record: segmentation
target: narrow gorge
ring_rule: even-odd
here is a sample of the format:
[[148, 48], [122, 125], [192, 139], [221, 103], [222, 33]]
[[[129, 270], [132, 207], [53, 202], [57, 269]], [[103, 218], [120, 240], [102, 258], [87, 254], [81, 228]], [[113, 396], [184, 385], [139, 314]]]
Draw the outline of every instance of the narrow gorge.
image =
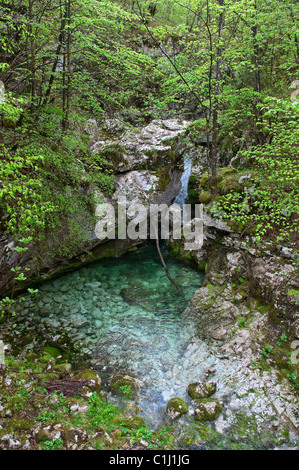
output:
[[[286, 291], [286, 285], [296, 285], [296, 253], [266, 245], [257, 250], [248, 236], [242, 238], [222, 220], [210, 216], [209, 206], [204, 204], [204, 242], [201, 250], [185, 251], [184, 240], [160, 240], [163, 256], [172, 277], [182, 290], [178, 293], [165, 274], [153, 240], [112, 240], [104, 242], [97, 240], [91, 226], [86, 230], [87, 250], [70, 260], [52, 260], [48, 265], [46, 253], [38, 253], [34, 245], [22, 256], [11, 256], [13, 242], [2, 239], [1, 272], [9, 273], [8, 267], [19, 266], [30, 269], [41, 258], [39, 275], [32, 269], [31, 287], [38, 285], [38, 291], [16, 306], [17, 319], [10, 323], [5, 338], [15, 337], [9, 347], [25, 357], [42, 349], [49, 342], [68, 351], [73, 344], [77, 356], [84, 360], [101, 377], [102, 387], [112, 403], [124, 404], [130, 402], [138, 407], [140, 415], [153, 430], [163, 423], [172, 422], [191, 447], [200, 448], [206, 441], [212, 449], [234, 445], [246, 448], [282, 447], [297, 445], [298, 399], [292, 384], [287, 377], [289, 340], [298, 338], [297, 299]], [[112, 201], [116, 201], [120, 194], [126, 196], [128, 202], [169, 204], [174, 203], [181, 205], [195, 199], [192, 187], [200, 187], [200, 181], [204, 179], [206, 164], [204, 156], [192, 167], [192, 156], [199, 152], [198, 148], [184, 145], [187, 123], [169, 120], [153, 122], [137, 131], [120, 129], [117, 121], [107, 121], [105, 130], [111, 133], [109, 139], [101, 140], [101, 129], [92, 121], [86, 131], [90, 136], [90, 144], [94, 151], [109, 150], [116, 177]], [[43, 358], [66, 368], [65, 359], [56, 359], [48, 352]], [[5, 288], [10, 285], [10, 278], [2, 276]], [[206, 430], [197, 427], [196, 423], [205, 423]]]
[[0, 9], [0, 450], [93, 450], [123, 453], [149, 451], [189, 456], [197, 463], [200, 450], [299, 450], [298, 366], [299, 362], [299, 42], [298, 38], [299, 4], [293, 0], [62, 0], [4, 0]]

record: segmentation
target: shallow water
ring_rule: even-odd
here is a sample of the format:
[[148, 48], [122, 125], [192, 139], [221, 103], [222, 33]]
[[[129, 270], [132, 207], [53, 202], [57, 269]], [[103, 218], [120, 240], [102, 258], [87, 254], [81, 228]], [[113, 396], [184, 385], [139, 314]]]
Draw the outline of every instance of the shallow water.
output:
[[[38, 293], [30, 307], [30, 313], [47, 327], [70, 330], [82, 346], [85, 352], [89, 352], [98, 363], [99, 371], [109, 376], [109, 372], [125, 371], [133, 373], [142, 383], [140, 399], [139, 403], [147, 420], [157, 424], [161, 418], [161, 412], [170, 398], [177, 395], [184, 397], [188, 383], [197, 379], [196, 366], [197, 356], [192, 355], [193, 362], [188, 362], [195, 332], [194, 325], [186, 323], [180, 318], [194, 292], [201, 286], [204, 274], [178, 261], [170, 255], [164, 246], [162, 251], [171, 275], [182, 288], [183, 295], [178, 292], [165, 273], [154, 244], [149, 244], [144, 247], [118, 258], [108, 259], [73, 272], [41, 286]], [[29, 306], [27, 301], [25, 308]]]
[[[95, 369], [99, 371], [105, 391], [109, 392], [112, 376], [120, 371], [133, 373], [142, 384], [137, 397], [137, 402], [148, 425], [154, 429], [159, 424], [164, 422], [166, 405], [171, 398], [180, 397], [187, 402], [190, 415], [177, 422], [183, 433], [191, 426], [200, 449], [202, 439], [201, 432], [192, 416], [196, 403], [188, 395], [187, 390], [190, 383], [212, 380], [217, 384], [217, 391], [214, 397], [224, 406], [219, 420], [208, 425], [212, 431], [217, 431], [208, 448], [222, 449], [241, 444], [254, 449], [266, 448], [276, 446], [277, 422], [272, 428], [275, 414], [265, 389], [265, 380], [254, 371], [244, 370], [243, 356], [228, 356], [218, 347], [205, 340], [200, 331], [201, 315], [186, 307], [196, 290], [202, 285], [204, 274], [180, 262], [171, 256], [164, 247], [162, 251], [171, 275], [182, 288], [184, 296], [180, 295], [166, 276], [154, 244], [149, 243], [138, 250], [117, 258], [103, 260], [44, 284], [39, 289], [38, 293], [20, 304], [24, 315], [39, 324], [56, 342], [62, 332], [67, 331], [70, 338], [93, 362]], [[289, 391], [281, 387], [278, 399], [289, 401]], [[275, 376], [265, 379], [276, 385]], [[297, 437], [292, 434], [290, 443], [297, 442]], [[110, 395], [109, 400], [119, 402], [118, 398]], [[34, 344], [28, 344], [28, 350], [34, 349]]]

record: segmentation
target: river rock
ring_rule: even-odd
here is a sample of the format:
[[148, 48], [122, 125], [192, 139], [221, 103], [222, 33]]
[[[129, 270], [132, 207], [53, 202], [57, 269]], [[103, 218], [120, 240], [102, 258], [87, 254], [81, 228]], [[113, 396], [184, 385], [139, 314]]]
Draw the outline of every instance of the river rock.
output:
[[209, 397], [215, 393], [217, 387], [215, 382], [209, 382], [205, 383], [201, 382], [197, 382], [195, 383], [189, 384], [188, 388], [188, 392], [189, 396], [193, 399], [198, 399], [205, 398]]
[[91, 391], [95, 391], [99, 393], [101, 390], [101, 379], [97, 373], [94, 370], [90, 369], [85, 369], [83, 370], [75, 373], [72, 377], [72, 379], [76, 380], [80, 380], [86, 382], [85, 386]]
[[180, 398], [175, 397], [170, 400], [167, 405], [166, 410], [167, 414], [173, 419], [177, 419], [183, 415], [188, 413], [188, 407], [184, 400]]
[[211, 337], [216, 340], [220, 341], [224, 341], [227, 334], [227, 330], [225, 328], [221, 327], [212, 332]]
[[140, 387], [140, 381], [139, 381], [135, 378], [133, 374], [124, 372], [125, 373], [119, 373], [113, 376], [111, 383], [111, 391], [113, 394], [120, 395], [127, 395], [128, 397], [132, 397], [135, 391], [136, 392]]
[[77, 314], [73, 314], [75, 315], [71, 315], [69, 319], [69, 322], [73, 327], [78, 328], [82, 328], [82, 327], [87, 325], [90, 324], [90, 320], [89, 322], [83, 315]]
[[217, 419], [221, 413], [222, 407], [218, 401], [214, 400], [210, 400], [203, 402], [199, 403], [194, 411], [194, 418], [198, 421], [213, 421]]

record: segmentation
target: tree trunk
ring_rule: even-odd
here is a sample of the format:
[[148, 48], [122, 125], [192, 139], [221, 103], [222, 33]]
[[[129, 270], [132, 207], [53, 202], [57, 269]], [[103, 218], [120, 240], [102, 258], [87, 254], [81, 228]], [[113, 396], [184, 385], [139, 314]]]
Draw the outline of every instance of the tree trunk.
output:
[[59, 59], [60, 54], [63, 47], [63, 43], [65, 32], [65, 28], [67, 20], [68, 9], [65, 5], [65, 9], [63, 14], [62, 15], [59, 38], [58, 39], [58, 43], [54, 58], [51, 74], [46, 92], [42, 104], [43, 107], [47, 104], [52, 88], [55, 78], [55, 74], [57, 67]]
[[68, 0], [66, 5], [67, 17], [66, 22], [67, 30], [64, 36], [65, 44], [64, 52], [63, 75], [63, 115], [64, 115], [62, 127], [63, 127], [63, 130], [66, 130], [68, 126], [69, 113], [70, 105], [70, 90], [71, 68], [71, 33], [70, 29], [71, 17], [71, 0]]
[[221, 11], [218, 22], [218, 40], [216, 58], [215, 84], [214, 91], [214, 100], [212, 116], [212, 138], [210, 150], [210, 167], [212, 179], [212, 187], [215, 188], [216, 186], [217, 158], [217, 144], [219, 128], [218, 118], [219, 116], [219, 103], [220, 87], [222, 76], [222, 45], [221, 43], [223, 34], [224, 20], [224, 13], [223, 8], [224, 4], [224, 0], [218, 0], [218, 4], [221, 8]]

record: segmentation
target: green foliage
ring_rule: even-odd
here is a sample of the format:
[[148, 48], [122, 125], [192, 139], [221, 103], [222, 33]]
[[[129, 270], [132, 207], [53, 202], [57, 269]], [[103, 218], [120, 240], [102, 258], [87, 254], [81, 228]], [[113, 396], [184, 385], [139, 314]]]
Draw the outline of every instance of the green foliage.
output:
[[[105, 160], [98, 156], [93, 158], [84, 147], [79, 135], [67, 133], [61, 138], [59, 147], [50, 137], [46, 138], [25, 127], [15, 131], [13, 137], [1, 146], [0, 187], [0, 209], [3, 215], [2, 222], [6, 231], [10, 234], [20, 238], [21, 244], [16, 249], [20, 254], [24, 249], [25, 241], [42, 241], [52, 230], [69, 232], [70, 239], [77, 243], [84, 237], [84, 231], [88, 214], [86, 210], [92, 203], [94, 197], [93, 193], [96, 188], [110, 192], [112, 185], [111, 174], [104, 169]], [[15, 150], [14, 143], [18, 138], [22, 138], [22, 145]], [[24, 131], [28, 131], [29, 137], [24, 136]], [[67, 248], [72, 252], [72, 245]], [[70, 221], [66, 227], [65, 220]]]
[[45, 447], [45, 450], [60, 450], [63, 446], [63, 440], [60, 438], [54, 440], [53, 441], [47, 440], [42, 443]]
[[[17, 0], [12, 5], [6, 4], [1, 7], [1, 13], [5, 26], [1, 36], [1, 46], [6, 54], [6, 64], [0, 72], [0, 79], [6, 82], [8, 77], [21, 80], [16, 86], [18, 93], [30, 94], [29, 99], [41, 112], [41, 104], [49, 103], [49, 97], [53, 96], [56, 109], [60, 108], [62, 116], [67, 117], [70, 100], [73, 108], [77, 106], [94, 117], [102, 118], [104, 111], [131, 106], [139, 105], [145, 101], [146, 90], [155, 90], [154, 80], [160, 76], [154, 63], [150, 57], [136, 50], [135, 41], [130, 38], [138, 24], [136, 16], [115, 1], [74, 0], [70, 1], [70, 11], [67, 11], [67, 3], [56, 0], [33, 2]], [[61, 57], [63, 64], [59, 63], [56, 53]]]
[[298, 152], [299, 132], [299, 108], [287, 101], [271, 98], [273, 99], [265, 99], [261, 107], [263, 111], [263, 129], [269, 134], [269, 143], [252, 147], [248, 150], [240, 152], [241, 156], [254, 171], [248, 185], [244, 187], [242, 192], [229, 192], [215, 201], [213, 211], [241, 226], [244, 232], [254, 226], [257, 241], [266, 236], [273, 238], [277, 242], [282, 240], [289, 241], [296, 239], [299, 227], [298, 226], [299, 200], [298, 196], [299, 178], [299, 156]]

